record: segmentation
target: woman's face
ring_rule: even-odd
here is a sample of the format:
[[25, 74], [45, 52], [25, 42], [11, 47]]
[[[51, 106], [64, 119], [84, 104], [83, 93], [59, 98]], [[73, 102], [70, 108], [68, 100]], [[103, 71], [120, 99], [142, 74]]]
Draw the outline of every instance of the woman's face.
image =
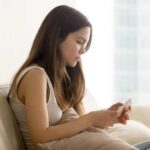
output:
[[60, 43], [59, 47], [61, 51], [63, 58], [67, 66], [74, 67], [75, 67], [77, 63], [80, 59], [81, 53], [82, 55], [85, 51], [85, 49], [89, 40], [91, 32], [91, 31], [90, 27], [85, 27], [83, 28], [82, 28], [76, 31], [69, 34], [65, 39], [65, 40]]

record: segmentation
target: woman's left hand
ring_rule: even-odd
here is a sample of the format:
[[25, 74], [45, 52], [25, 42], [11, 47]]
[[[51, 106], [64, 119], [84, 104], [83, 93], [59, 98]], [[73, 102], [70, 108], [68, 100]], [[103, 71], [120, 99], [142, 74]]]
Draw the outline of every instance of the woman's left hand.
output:
[[[127, 122], [128, 119], [129, 121], [129, 113], [131, 110], [131, 106], [128, 108], [124, 108], [123, 112], [122, 113], [118, 118], [118, 123], [126, 124]], [[119, 102], [114, 104], [109, 108], [108, 109], [108, 110], [117, 111], [119, 107], [123, 105], [124, 104]]]

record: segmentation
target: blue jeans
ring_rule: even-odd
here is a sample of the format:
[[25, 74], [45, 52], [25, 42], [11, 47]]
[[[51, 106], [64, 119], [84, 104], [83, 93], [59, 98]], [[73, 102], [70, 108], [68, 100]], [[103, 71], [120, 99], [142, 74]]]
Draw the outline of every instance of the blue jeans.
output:
[[150, 141], [143, 141], [145, 142], [135, 144], [134, 146], [140, 150], [150, 150]]

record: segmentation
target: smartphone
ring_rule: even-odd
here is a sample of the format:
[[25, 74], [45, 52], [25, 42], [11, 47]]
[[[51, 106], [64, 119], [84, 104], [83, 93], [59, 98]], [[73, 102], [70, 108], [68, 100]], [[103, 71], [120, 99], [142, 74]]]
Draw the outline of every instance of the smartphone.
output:
[[129, 99], [120, 107], [119, 107], [117, 111], [118, 116], [119, 118], [122, 113], [125, 107], [126, 108], [130, 107], [130, 106], [132, 103], [132, 99], [131, 98]]

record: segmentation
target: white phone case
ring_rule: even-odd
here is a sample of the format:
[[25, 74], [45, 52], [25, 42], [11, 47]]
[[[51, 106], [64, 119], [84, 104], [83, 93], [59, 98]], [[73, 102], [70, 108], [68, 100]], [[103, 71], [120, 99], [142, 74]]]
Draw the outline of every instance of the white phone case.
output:
[[121, 115], [124, 109], [124, 108], [128, 108], [132, 103], [132, 101], [133, 100], [129, 99], [120, 107], [119, 108], [117, 111], [118, 117]]

